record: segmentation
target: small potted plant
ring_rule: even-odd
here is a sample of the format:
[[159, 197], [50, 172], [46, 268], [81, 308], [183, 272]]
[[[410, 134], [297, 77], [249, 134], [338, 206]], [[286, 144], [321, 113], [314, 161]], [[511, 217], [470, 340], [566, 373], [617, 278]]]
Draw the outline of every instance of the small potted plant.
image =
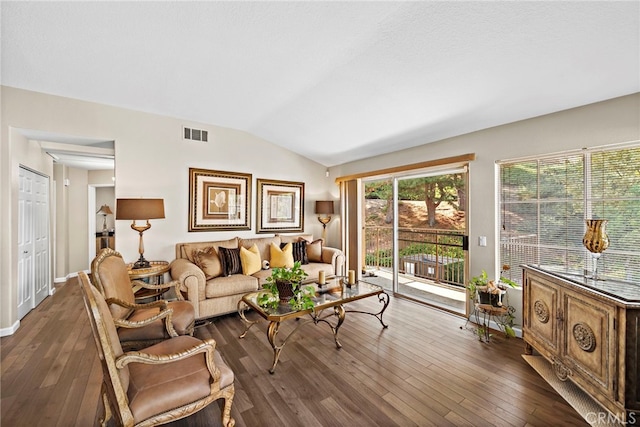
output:
[[516, 283], [502, 275], [504, 271], [507, 271], [511, 268], [507, 265], [503, 265], [497, 284], [494, 280], [489, 280], [488, 276], [485, 270], [482, 270], [481, 276], [475, 276], [471, 278], [467, 287], [469, 298], [473, 300], [478, 299], [480, 304], [490, 304], [495, 307], [502, 307], [502, 296], [506, 293], [507, 285], [513, 288], [517, 287]]
[[[480, 305], [491, 306], [486, 310], [491, 310], [494, 317], [499, 326], [505, 333], [507, 337], [514, 337], [515, 333], [513, 329], [513, 324], [515, 308], [503, 303], [503, 298], [506, 293], [507, 287], [517, 288], [517, 283], [501, 275], [511, 268], [507, 265], [503, 265], [497, 282], [489, 279], [485, 270], [482, 270], [481, 275], [472, 277], [467, 287], [469, 298], [474, 301], [476, 316]], [[486, 325], [478, 330], [478, 335], [487, 333]]]
[[311, 286], [303, 286], [302, 282], [309, 275], [301, 268], [301, 264], [298, 260], [291, 268], [281, 267], [273, 268], [271, 276], [267, 277], [266, 282], [262, 287], [269, 292], [260, 296], [258, 303], [265, 306], [270, 305], [275, 306], [279, 303], [288, 304], [297, 310], [301, 310], [313, 308], [315, 304], [312, 298], [315, 296], [315, 289]]

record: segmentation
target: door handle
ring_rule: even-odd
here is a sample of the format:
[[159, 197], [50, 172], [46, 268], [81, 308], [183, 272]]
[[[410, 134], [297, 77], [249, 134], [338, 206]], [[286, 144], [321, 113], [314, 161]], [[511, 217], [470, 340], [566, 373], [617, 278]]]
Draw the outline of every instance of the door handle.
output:
[[25, 251], [27, 250], [23, 251], [24, 254], [26, 254], [30, 251]]

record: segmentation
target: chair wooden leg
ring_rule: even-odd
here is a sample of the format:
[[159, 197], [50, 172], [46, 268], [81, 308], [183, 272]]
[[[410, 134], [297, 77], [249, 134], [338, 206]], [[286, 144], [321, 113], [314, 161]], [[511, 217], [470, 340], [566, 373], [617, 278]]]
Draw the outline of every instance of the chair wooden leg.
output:
[[218, 399], [218, 404], [220, 408], [221, 412], [222, 422], [222, 426], [227, 427], [235, 427], [235, 420], [231, 416], [231, 409], [234, 396], [235, 390], [233, 385], [230, 385], [225, 391], [221, 399]]
[[106, 391], [104, 383], [102, 385], [101, 392], [103, 408], [102, 415], [104, 416], [99, 420], [101, 427], [107, 427], [108, 422], [112, 417], [111, 410]]

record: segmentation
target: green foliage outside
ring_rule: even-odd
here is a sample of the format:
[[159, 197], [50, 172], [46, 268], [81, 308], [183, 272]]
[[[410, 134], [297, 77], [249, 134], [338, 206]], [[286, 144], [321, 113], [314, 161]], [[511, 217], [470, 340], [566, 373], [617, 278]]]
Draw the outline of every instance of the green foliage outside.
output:
[[[608, 219], [607, 230], [611, 244], [599, 264], [599, 269], [608, 277], [638, 283], [640, 275], [636, 267], [640, 263], [640, 180], [640, 147], [620, 150], [597, 152], [560, 158], [534, 160], [501, 167], [502, 208], [503, 238], [512, 239], [534, 236], [539, 246], [539, 262], [549, 265], [566, 266], [578, 270], [584, 268], [585, 251], [581, 242], [585, 228], [584, 221], [585, 217]], [[588, 174], [591, 181], [588, 198], [585, 193], [585, 166], [591, 164]], [[538, 259], [519, 259], [517, 263], [537, 263]], [[501, 263], [511, 263], [508, 259], [503, 258]], [[519, 270], [514, 270], [514, 274], [519, 274]]]
[[[436, 208], [443, 202], [448, 202], [457, 209], [464, 209], [465, 203], [460, 197], [466, 194], [465, 182], [463, 174], [447, 174], [428, 177], [398, 179], [398, 200], [405, 201], [424, 201], [427, 212], [429, 226], [433, 228], [436, 224]], [[392, 180], [385, 180], [366, 183], [364, 193], [365, 199], [380, 199], [387, 200], [387, 212], [391, 207], [393, 196]]]

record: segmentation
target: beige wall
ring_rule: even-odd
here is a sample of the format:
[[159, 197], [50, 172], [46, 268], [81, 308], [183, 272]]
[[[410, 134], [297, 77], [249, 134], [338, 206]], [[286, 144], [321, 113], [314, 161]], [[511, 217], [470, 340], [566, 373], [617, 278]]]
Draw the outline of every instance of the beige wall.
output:
[[[313, 212], [313, 202], [319, 199], [338, 198], [339, 193], [334, 181], [335, 177], [474, 152], [478, 156], [470, 166], [469, 213], [471, 274], [478, 274], [480, 270], [497, 268], [496, 245], [498, 230], [495, 193], [496, 160], [576, 149], [640, 139], [640, 94], [633, 95], [489, 129], [397, 152], [331, 168], [329, 178], [325, 177], [325, 167], [245, 132], [12, 88], [0, 87], [2, 99], [0, 169], [0, 235], [0, 330], [13, 327], [17, 321], [15, 310], [17, 207], [17, 167], [21, 161], [29, 162], [32, 168], [53, 175], [53, 168], [47, 155], [43, 157], [11, 127], [38, 130], [115, 141], [116, 163], [116, 197], [160, 197], [165, 199], [166, 219], [152, 221], [152, 228], [145, 233], [145, 255], [148, 260], [173, 259], [173, 247], [176, 242], [222, 239], [236, 235], [249, 236], [255, 234], [255, 179], [264, 178], [306, 182], [305, 231], [320, 236], [322, 228]], [[251, 230], [239, 232], [188, 232], [188, 167], [252, 173], [253, 179]], [[86, 249], [89, 238], [75, 235], [73, 230], [68, 230], [68, 237], [60, 236], [56, 251], [69, 247], [68, 263], [56, 264], [56, 277], [89, 268], [88, 260], [82, 261], [79, 254]], [[116, 247], [128, 261], [137, 258], [137, 236], [126, 221], [116, 221]], [[209, 130], [210, 140], [208, 144], [181, 141], [181, 129], [183, 125]], [[69, 223], [76, 224], [75, 203], [86, 205], [86, 187], [83, 195], [68, 194]], [[339, 215], [328, 228], [329, 245], [339, 245]], [[85, 187], [91, 181], [79, 172], [66, 170], [74, 187], [76, 180]], [[488, 247], [478, 247], [477, 242], [480, 235], [488, 236]], [[89, 217], [85, 208], [77, 222], [88, 233], [80, 223]], [[518, 306], [520, 295], [510, 302]]]
[[[640, 93], [488, 129], [425, 145], [330, 168], [331, 176], [338, 177], [469, 153], [476, 153], [476, 160], [470, 163], [469, 210], [468, 215], [470, 239], [469, 259], [471, 276], [476, 275], [483, 269], [499, 273], [496, 244], [498, 240], [499, 229], [496, 194], [496, 161], [582, 148], [640, 140]], [[521, 308], [521, 295], [517, 292], [511, 292], [510, 303]], [[487, 247], [478, 246], [478, 236], [487, 236]], [[521, 324], [519, 313], [516, 322]]]
[[[305, 231], [320, 237], [322, 229], [313, 212], [314, 200], [327, 198], [336, 185], [325, 175], [326, 167], [245, 132], [98, 104], [1, 86], [2, 106], [1, 124], [2, 156], [0, 163], [2, 205], [0, 209], [1, 259], [0, 284], [0, 331], [15, 327], [17, 323], [14, 292], [17, 279], [16, 242], [17, 166], [27, 143], [12, 128], [22, 128], [90, 138], [115, 141], [115, 158], [116, 197], [157, 197], [164, 198], [166, 219], [152, 221], [152, 228], [144, 234], [145, 257], [150, 260], [173, 260], [176, 242], [223, 239], [237, 235], [255, 236], [255, 180], [261, 178], [305, 182]], [[253, 174], [250, 230], [221, 232], [188, 232], [188, 167], [248, 173]], [[65, 172], [71, 183], [67, 196], [69, 219], [67, 235], [57, 235], [56, 253], [68, 247], [68, 262], [54, 262], [57, 278], [90, 268], [86, 255], [88, 242], [87, 173], [69, 168]], [[137, 259], [138, 235], [130, 229], [128, 221], [116, 221], [116, 248], [128, 262]], [[182, 125], [209, 130], [209, 144], [182, 141]], [[49, 156], [41, 156], [36, 149], [36, 154], [43, 159], [44, 164], [33, 164], [35, 170], [46, 169], [51, 176], [54, 171]], [[329, 244], [338, 244], [338, 239], [330, 234]], [[76, 194], [76, 188], [83, 188]]]

